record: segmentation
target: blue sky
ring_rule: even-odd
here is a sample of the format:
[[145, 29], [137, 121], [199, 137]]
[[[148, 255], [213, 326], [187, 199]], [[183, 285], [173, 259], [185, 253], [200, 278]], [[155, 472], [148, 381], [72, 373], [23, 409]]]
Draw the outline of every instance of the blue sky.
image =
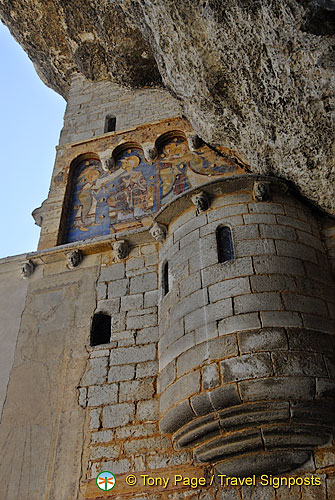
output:
[[0, 245], [0, 258], [37, 250], [40, 228], [36, 226], [31, 215], [32, 210], [39, 206], [47, 196], [55, 157], [55, 148], [58, 143], [66, 103], [64, 99], [43, 84], [36, 73], [32, 63], [19, 45], [12, 37], [6, 27], [0, 21], [0, 65], [1, 69], [0, 88], [0, 145], [1, 151], [0, 170], [1, 174], [0, 223], [1, 230]]

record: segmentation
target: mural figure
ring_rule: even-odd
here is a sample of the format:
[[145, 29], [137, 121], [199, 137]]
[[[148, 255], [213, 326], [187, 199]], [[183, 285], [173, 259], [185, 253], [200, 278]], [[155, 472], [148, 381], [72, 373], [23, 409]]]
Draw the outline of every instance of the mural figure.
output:
[[149, 217], [174, 198], [190, 188], [199, 186], [208, 181], [208, 177], [227, 175], [237, 169], [233, 161], [225, 158], [197, 140], [197, 149], [190, 150], [188, 142], [183, 136], [176, 134], [163, 141], [158, 148], [156, 156], [156, 146], [149, 146], [152, 150], [150, 154], [145, 149], [145, 154], [139, 147], [131, 146], [120, 151], [112, 170], [104, 171], [100, 159], [84, 159], [76, 164], [74, 174], [74, 187], [68, 217], [68, 227], [66, 241], [71, 242], [109, 234], [150, 223]]
[[89, 230], [84, 226], [90, 225], [93, 214], [94, 215], [96, 208], [96, 196], [97, 191], [96, 182], [99, 179], [100, 175], [99, 171], [97, 169], [91, 170], [88, 169], [82, 173], [84, 174], [78, 178], [78, 184], [80, 188], [78, 195], [78, 199], [80, 203], [78, 210], [80, 210], [80, 219], [83, 225], [81, 229], [84, 230]]
[[167, 203], [175, 196], [183, 192], [191, 187], [188, 180], [186, 171], [190, 153], [188, 149], [186, 141], [181, 137], [175, 137], [175, 138], [168, 140], [164, 145], [159, 155], [160, 191], [161, 204], [163, 205]]
[[118, 219], [117, 214], [118, 214], [117, 209], [117, 202], [114, 193], [111, 193], [106, 200], [106, 201], [108, 208], [108, 217], [109, 215], [111, 225], [117, 222]]
[[125, 194], [128, 207], [131, 216], [135, 217], [143, 215], [148, 207], [146, 198], [147, 184], [146, 180], [140, 170], [135, 169], [139, 166], [141, 160], [138, 156], [132, 155], [134, 156], [129, 156], [121, 160], [121, 167], [126, 173], [120, 178], [123, 185], [122, 188]]
[[[75, 241], [78, 239], [83, 239], [94, 236], [96, 232], [91, 230], [96, 226], [101, 226], [100, 234], [109, 234], [109, 210], [106, 204], [106, 197], [110, 193], [106, 185], [108, 178], [108, 174], [102, 171], [100, 162], [97, 160], [85, 160], [78, 165], [78, 167], [73, 198], [74, 203], [73, 208], [70, 212], [69, 217], [72, 224], [68, 241]], [[81, 236], [80, 232], [89, 234]], [[71, 233], [74, 233], [75, 237], [71, 237]]]

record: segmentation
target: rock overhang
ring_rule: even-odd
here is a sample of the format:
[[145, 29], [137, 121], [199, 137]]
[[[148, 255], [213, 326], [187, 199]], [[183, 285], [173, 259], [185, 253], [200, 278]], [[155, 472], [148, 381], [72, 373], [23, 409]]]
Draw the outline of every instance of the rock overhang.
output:
[[334, 197], [333, 112], [334, 90], [333, 62], [334, 42], [331, 19], [334, 14], [334, 2], [307, 0], [276, 0], [267, 5], [260, 1], [230, 0], [223, 4], [219, 1], [179, 2], [175, 0], [136, 2], [132, 0], [106, 1], [101, 2], [82, 0], [73, 4], [62, 0], [32, 1], [14, 0], [0, 3], [0, 16], [33, 61], [39, 75], [45, 83], [66, 98], [73, 73], [78, 72], [95, 81], [109, 79], [122, 86], [137, 88], [163, 85], [182, 102], [185, 115], [201, 138], [212, 145], [221, 145], [236, 150], [250, 165], [254, 173], [275, 175], [293, 181], [305, 196], [331, 214], [335, 214]]

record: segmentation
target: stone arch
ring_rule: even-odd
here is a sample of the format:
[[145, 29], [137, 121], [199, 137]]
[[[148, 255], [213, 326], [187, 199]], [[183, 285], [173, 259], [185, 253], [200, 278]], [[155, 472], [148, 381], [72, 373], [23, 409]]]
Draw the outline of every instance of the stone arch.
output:
[[117, 165], [116, 164], [127, 150], [137, 150], [141, 152], [140, 154], [142, 157], [143, 153], [143, 148], [140, 143], [134, 142], [124, 142], [126, 143], [119, 144], [112, 152], [112, 156], [115, 167]]
[[179, 130], [173, 130], [160, 135], [156, 140], [155, 142], [155, 146], [159, 155], [161, 152], [165, 144], [172, 140], [176, 138], [181, 138], [186, 144], [187, 146], [187, 139], [186, 135], [183, 131]]

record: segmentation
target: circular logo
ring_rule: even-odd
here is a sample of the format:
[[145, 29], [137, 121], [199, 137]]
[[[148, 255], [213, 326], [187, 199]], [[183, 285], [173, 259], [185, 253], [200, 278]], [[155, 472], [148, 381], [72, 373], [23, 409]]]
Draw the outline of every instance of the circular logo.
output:
[[114, 487], [116, 483], [116, 479], [113, 473], [112, 473], [108, 471], [104, 471], [99, 474], [96, 479], [96, 483], [99, 489], [100, 489], [104, 491], [110, 490]]

